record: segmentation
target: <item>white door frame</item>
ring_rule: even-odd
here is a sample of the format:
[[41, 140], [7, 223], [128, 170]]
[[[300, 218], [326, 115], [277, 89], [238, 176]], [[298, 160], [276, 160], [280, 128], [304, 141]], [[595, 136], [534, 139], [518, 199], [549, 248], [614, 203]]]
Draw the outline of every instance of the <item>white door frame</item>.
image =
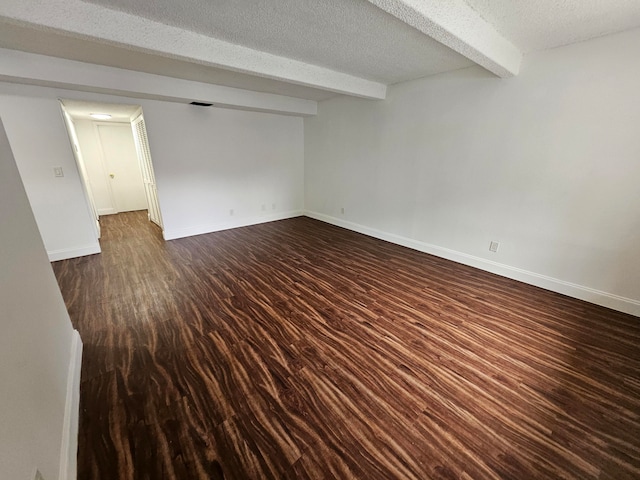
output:
[[[142, 110], [141, 108], [139, 112], [131, 122], [131, 127], [138, 156], [139, 163], [143, 178], [148, 206], [148, 216], [149, 220], [157, 225], [164, 230], [161, 209], [157, 191], [155, 176], [146, 127]], [[140, 136], [136, 126], [141, 125], [144, 135]]]
[[88, 179], [84, 162], [73, 120], [67, 111], [62, 100], [58, 98], [60, 105], [64, 122], [66, 127], [69, 139], [81, 182], [83, 193], [91, 216], [94, 220], [93, 225], [94, 231], [98, 240], [101, 236], [101, 232], [98, 213], [96, 208], [90, 183]]

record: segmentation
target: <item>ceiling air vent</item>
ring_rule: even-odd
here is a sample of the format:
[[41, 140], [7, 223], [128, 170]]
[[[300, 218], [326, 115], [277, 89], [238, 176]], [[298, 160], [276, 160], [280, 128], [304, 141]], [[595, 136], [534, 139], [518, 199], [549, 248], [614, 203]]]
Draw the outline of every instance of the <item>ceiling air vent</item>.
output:
[[190, 103], [191, 105], [202, 106], [209, 107], [213, 105], [212, 103], [207, 103], [194, 101]]

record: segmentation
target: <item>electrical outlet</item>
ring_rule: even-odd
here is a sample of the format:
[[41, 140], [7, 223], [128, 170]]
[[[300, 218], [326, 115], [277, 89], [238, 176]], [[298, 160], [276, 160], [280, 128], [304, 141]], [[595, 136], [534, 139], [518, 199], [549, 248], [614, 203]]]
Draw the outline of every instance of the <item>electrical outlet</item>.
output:
[[64, 173], [62, 167], [58, 166], [54, 167], [53, 168], [55, 177], [64, 177]]
[[492, 252], [496, 253], [498, 250], [499, 246], [499, 242], [495, 241], [491, 241], [490, 243], [489, 250]]
[[44, 480], [44, 478], [39, 470], [36, 468], [32, 477], [33, 479], [34, 480]]

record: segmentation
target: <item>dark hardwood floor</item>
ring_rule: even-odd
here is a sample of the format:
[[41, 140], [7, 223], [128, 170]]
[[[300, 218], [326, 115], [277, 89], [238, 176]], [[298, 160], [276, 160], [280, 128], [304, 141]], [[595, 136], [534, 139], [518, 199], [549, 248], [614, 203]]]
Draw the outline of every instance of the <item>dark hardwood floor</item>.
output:
[[102, 254], [54, 263], [54, 268], [72, 319], [84, 342], [78, 467], [80, 479], [348, 479], [640, 479], [640, 319], [337, 228], [305, 217], [166, 242], [142, 211], [103, 217]]

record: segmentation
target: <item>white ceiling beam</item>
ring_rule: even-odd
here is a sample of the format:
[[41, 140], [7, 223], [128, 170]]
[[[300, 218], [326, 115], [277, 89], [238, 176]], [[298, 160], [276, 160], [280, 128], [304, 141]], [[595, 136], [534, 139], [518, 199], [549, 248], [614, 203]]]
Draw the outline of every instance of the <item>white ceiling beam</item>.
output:
[[0, 16], [7, 21], [42, 29], [52, 29], [70, 35], [123, 46], [131, 49], [189, 61], [205, 65], [254, 75], [343, 94], [375, 99], [384, 99], [386, 95], [386, 85], [340, 72], [237, 45], [200, 34], [78, 0], [1, 0], [0, 5]]
[[518, 75], [523, 54], [508, 40], [499, 33], [476, 12], [462, 0], [367, 0], [372, 4], [428, 36], [441, 43], [502, 78]]
[[274, 113], [298, 116], [311, 116], [317, 114], [317, 101], [252, 91], [180, 79], [104, 66], [0, 48], [0, 81], [12, 83], [20, 83], [130, 97], [152, 99], [185, 103], [196, 101], [213, 104], [218, 107]]

